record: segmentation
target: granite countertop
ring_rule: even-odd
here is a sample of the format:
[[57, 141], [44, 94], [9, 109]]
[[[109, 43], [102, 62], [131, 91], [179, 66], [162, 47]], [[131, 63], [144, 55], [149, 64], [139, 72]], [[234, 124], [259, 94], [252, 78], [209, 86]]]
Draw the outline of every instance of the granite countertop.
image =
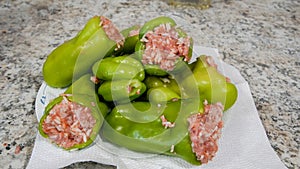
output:
[[[212, 8], [205, 10], [200, 10], [190, 7], [173, 7], [162, 1], [155, 0], [149, 1], [141, 1], [117, 0], [113, 1], [79, 0], [75, 2], [38, 0], [34, 1], [28, 0], [1, 0], [0, 5], [0, 60], [1, 64], [0, 89], [1, 100], [0, 125], [0, 168], [25, 168], [32, 152], [37, 131], [37, 121], [34, 108], [36, 95], [43, 80], [41, 70], [46, 57], [55, 47], [74, 36], [83, 26], [87, 19], [95, 15], [104, 15], [111, 19], [121, 29], [136, 24], [140, 24], [149, 19], [162, 15], [173, 16], [177, 18], [184, 29], [196, 39], [196, 43], [203, 46], [218, 48], [222, 59], [227, 63], [232, 65], [238, 69], [249, 84], [260, 117], [271, 145], [284, 164], [289, 168], [300, 168], [300, 154], [299, 150], [300, 140], [300, 57], [299, 53], [300, 49], [300, 1], [292, 0], [264, 0], [260, 2], [244, 0], [239, 1], [227, 0], [212, 0]], [[100, 168], [115, 168], [90, 162], [71, 164], [68, 168], [89, 168], [93, 166]]]

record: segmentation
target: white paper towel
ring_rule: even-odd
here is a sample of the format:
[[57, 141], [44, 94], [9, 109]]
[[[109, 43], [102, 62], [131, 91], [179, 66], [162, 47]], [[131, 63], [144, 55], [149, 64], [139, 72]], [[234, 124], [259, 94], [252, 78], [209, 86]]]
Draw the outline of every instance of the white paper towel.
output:
[[[270, 145], [264, 129], [262, 125], [251, 94], [248, 84], [240, 74], [238, 70], [220, 60], [217, 49], [195, 46], [193, 58], [202, 54], [213, 56], [221, 72], [231, 79], [238, 89], [238, 98], [234, 106], [224, 114], [224, 127], [222, 131], [222, 135], [219, 141], [219, 150], [213, 160], [206, 164], [199, 166], [193, 166], [181, 159], [162, 155], [146, 154], [134, 152], [113, 145], [104, 141], [99, 136], [92, 146], [78, 151], [69, 152], [61, 149], [52, 144], [37, 133], [35, 144], [27, 169], [38, 169], [42, 168], [54, 169], [64, 167], [76, 162], [90, 161], [117, 166], [118, 169], [136, 169], [145, 168], [158, 169], [175, 168], [184, 168], [213, 169], [219, 168], [226, 169], [282, 169], [286, 168], [280, 160]], [[38, 120], [41, 118], [45, 105], [53, 98], [64, 91], [63, 90], [53, 89], [43, 83], [38, 93], [36, 100], [36, 113]]]

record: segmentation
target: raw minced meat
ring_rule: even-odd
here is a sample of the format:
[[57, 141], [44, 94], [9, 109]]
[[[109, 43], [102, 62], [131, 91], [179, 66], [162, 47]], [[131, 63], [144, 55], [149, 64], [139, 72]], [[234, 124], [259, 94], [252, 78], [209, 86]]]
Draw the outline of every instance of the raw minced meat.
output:
[[125, 38], [123, 36], [111, 21], [103, 16], [101, 16], [100, 19], [101, 19], [101, 23], [100, 24], [109, 38], [112, 40], [114, 40], [117, 44], [117, 48], [119, 48], [124, 45]]
[[57, 104], [50, 110], [49, 114], [45, 119], [42, 124], [42, 128], [44, 133], [48, 135], [50, 140], [54, 142], [58, 145], [64, 148], [69, 148], [76, 145], [86, 142], [90, 138], [93, 128], [96, 123], [96, 121], [92, 115], [90, 109], [77, 103], [69, 101], [65, 96], [62, 101], [58, 104]]
[[192, 149], [195, 154], [196, 154], [197, 158], [197, 160], [201, 161], [201, 163], [206, 163], [213, 158], [218, 150], [218, 144], [217, 142], [221, 135], [221, 130], [223, 126], [222, 118], [223, 110], [224, 109], [222, 104], [221, 103], [217, 103], [215, 104], [205, 104], [204, 113], [199, 114], [201, 113], [191, 115], [188, 119], [189, 125], [189, 132], [190, 138], [192, 142]]
[[190, 37], [180, 37], [175, 27], [171, 27], [170, 24], [162, 24], [157, 27], [152, 31], [147, 32], [143, 37], [141, 41], [145, 43], [145, 50], [143, 54], [142, 63], [145, 64], [150, 64], [159, 65], [161, 69], [169, 71], [173, 70], [175, 66], [175, 61], [180, 57], [184, 57], [184, 61], [189, 61], [189, 55], [188, 57], [190, 45]]

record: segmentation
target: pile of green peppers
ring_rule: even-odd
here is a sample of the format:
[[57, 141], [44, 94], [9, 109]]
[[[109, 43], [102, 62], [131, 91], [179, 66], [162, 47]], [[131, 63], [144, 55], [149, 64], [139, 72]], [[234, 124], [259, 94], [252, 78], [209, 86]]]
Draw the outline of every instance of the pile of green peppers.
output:
[[[194, 165], [201, 165], [192, 150], [188, 132], [188, 124], [187, 119], [190, 115], [204, 112], [204, 102], [211, 104], [219, 102], [224, 104], [224, 112], [234, 105], [238, 95], [236, 86], [232, 83], [213, 66], [207, 62], [208, 56], [199, 56], [195, 62], [190, 64], [181, 59], [177, 59], [175, 69], [169, 72], [159, 68], [159, 65], [144, 65], [141, 61], [142, 54], [145, 46], [141, 40], [145, 33], [152, 30], [159, 25], [168, 23], [172, 26], [176, 26], [176, 22], [168, 17], [158, 17], [147, 22], [141, 26], [133, 26], [120, 32], [125, 38], [124, 45], [117, 50], [110, 50], [115, 47], [116, 43], [109, 39], [99, 25], [99, 17], [93, 17], [76, 37], [64, 43], [51, 53], [44, 65], [43, 72], [46, 83], [53, 87], [65, 87], [71, 85], [65, 92], [75, 95], [70, 100], [86, 105], [85, 101], [97, 100], [98, 108], [94, 113], [99, 122], [95, 127], [95, 132], [99, 132], [104, 139], [114, 144], [136, 151], [169, 155], [179, 157]], [[53, 106], [61, 100], [61, 96], [47, 106], [42, 121]], [[176, 126], [168, 128], [162, 125], [162, 115]], [[78, 54], [84, 52], [84, 59], [77, 62]], [[188, 35], [182, 30], [178, 29], [178, 33], [183, 37]], [[131, 35], [129, 31], [136, 31], [140, 33]], [[58, 67], [64, 68], [63, 72], [57, 71]], [[89, 144], [76, 146], [83, 148]], [[190, 48], [190, 58], [192, 51], [192, 42]], [[80, 79], [73, 83], [71, 79]], [[90, 77], [95, 82], [91, 84]], [[40, 129], [42, 135], [46, 137]]]

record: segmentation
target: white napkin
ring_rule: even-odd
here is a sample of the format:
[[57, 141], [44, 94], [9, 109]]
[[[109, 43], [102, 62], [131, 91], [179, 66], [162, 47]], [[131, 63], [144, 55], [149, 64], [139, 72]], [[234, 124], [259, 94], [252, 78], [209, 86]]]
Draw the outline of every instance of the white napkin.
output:
[[[27, 169], [38, 169], [43, 168], [54, 169], [64, 167], [76, 162], [88, 161], [92, 161], [104, 164], [117, 166], [118, 169], [129, 169], [152, 168], [150, 169], [183, 168], [214, 169], [218, 168], [227, 169], [235, 169], [239, 168], [246, 169], [282, 169], [286, 168], [280, 160], [270, 145], [258, 115], [248, 84], [240, 74], [238, 70], [220, 60], [217, 49], [194, 46], [194, 58], [202, 54], [213, 56], [221, 72], [231, 79], [238, 89], [239, 96], [235, 105], [224, 114], [224, 127], [222, 131], [222, 135], [219, 141], [219, 150], [213, 160], [206, 164], [199, 166], [193, 166], [181, 159], [162, 155], [146, 154], [130, 151], [124, 148], [118, 147], [103, 141], [99, 136], [93, 145], [82, 150], [69, 152], [56, 147], [37, 133], [35, 144]], [[41, 118], [45, 105], [53, 98], [64, 91], [63, 90], [53, 89], [43, 83], [37, 95], [35, 108], [38, 120]]]

